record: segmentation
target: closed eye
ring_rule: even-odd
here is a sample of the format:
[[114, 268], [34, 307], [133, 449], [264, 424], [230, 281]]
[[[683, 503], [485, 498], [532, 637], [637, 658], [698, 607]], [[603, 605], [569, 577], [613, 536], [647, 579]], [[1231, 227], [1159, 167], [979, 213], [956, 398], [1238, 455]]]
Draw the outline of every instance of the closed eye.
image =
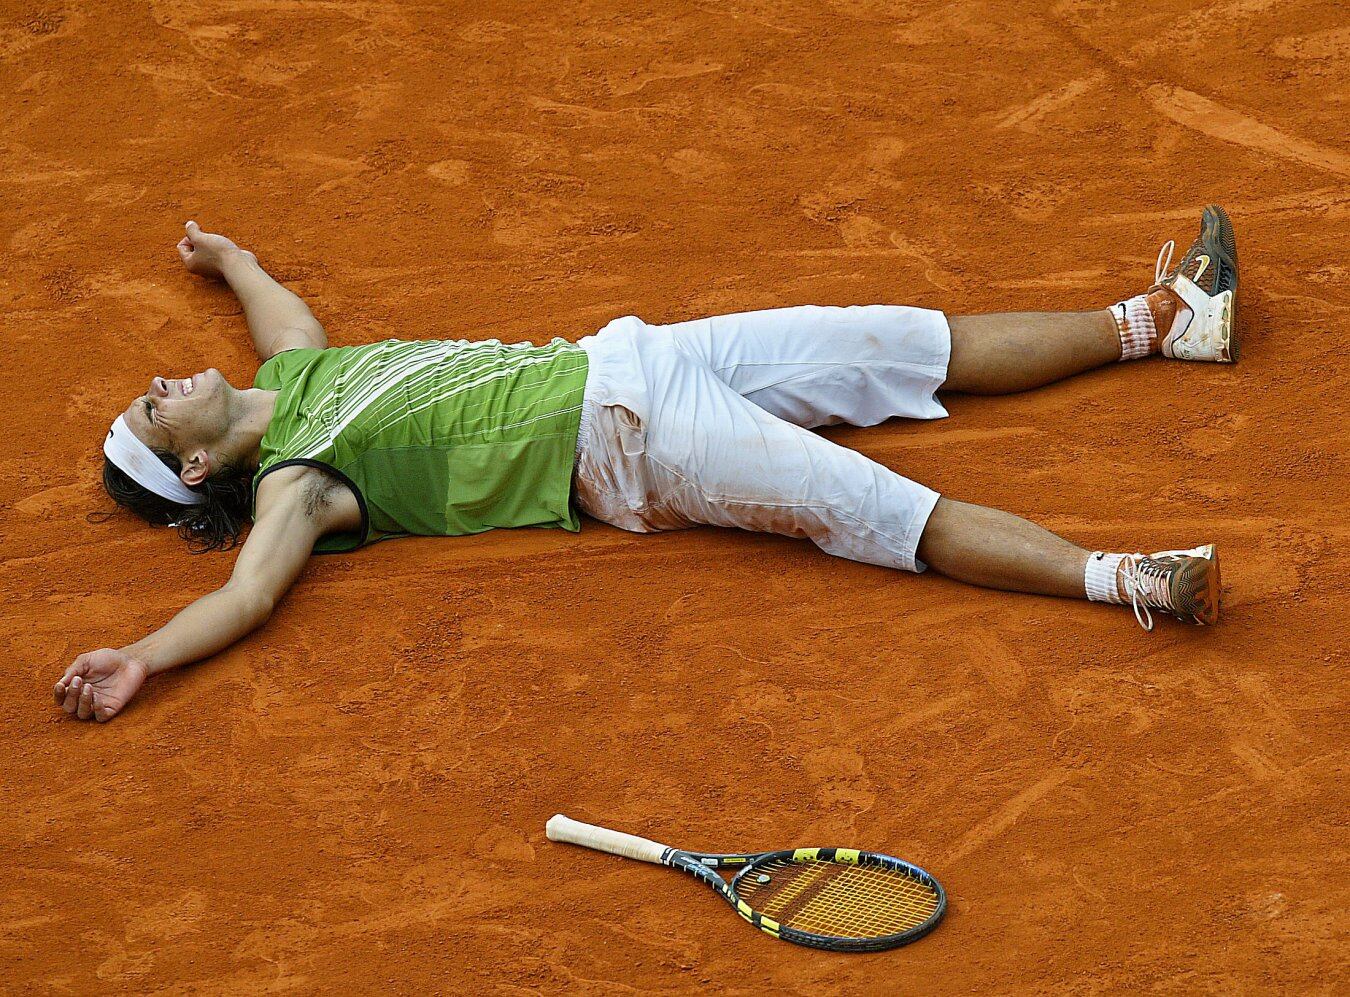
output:
[[154, 423], [154, 419], [153, 408], [148, 397], [144, 401], [145, 409], [148, 421], [152, 424]]

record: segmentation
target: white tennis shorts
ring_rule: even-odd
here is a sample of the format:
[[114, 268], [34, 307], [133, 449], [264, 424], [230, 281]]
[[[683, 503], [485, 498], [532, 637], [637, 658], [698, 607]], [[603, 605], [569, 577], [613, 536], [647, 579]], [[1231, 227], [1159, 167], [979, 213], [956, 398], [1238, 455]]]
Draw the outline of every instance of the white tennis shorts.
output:
[[858, 561], [916, 571], [925, 569], [915, 556], [920, 536], [939, 494], [808, 430], [833, 424], [874, 425], [894, 416], [930, 420], [948, 415], [934, 395], [947, 376], [951, 333], [942, 312], [899, 306], [877, 305], [848, 307], [807, 306], [733, 314], [664, 326], [650, 326], [630, 315], [579, 341], [589, 357], [576, 471], [576, 495], [581, 510], [602, 521], [634, 532], [654, 532], [707, 524], [808, 538], [828, 553]]

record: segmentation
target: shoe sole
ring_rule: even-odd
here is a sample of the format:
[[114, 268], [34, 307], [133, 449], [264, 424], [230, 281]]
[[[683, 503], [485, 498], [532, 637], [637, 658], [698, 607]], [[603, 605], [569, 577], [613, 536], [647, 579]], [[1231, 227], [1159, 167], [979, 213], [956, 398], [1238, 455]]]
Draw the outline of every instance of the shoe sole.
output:
[[1207, 205], [1202, 212], [1201, 238], [1206, 252], [1214, 259], [1217, 271], [1215, 285], [1217, 293], [1233, 291], [1226, 323], [1228, 334], [1227, 345], [1228, 362], [1237, 362], [1239, 355], [1237, 323], [1238, 260], [1235, 234], [1230, 218], [1220, 205]]
[[1174, 606], [1185, 607], [1185, 615], [1178, 614], [1179, 618], [1201, 625], [1215, 625], [1219, 616], [1221, 581], [1220, 565], [1215, 545], [1211, 544], [1198, 549], [1202, 552], [1193, 556], [1187, 565], [1179, 570], [1172, 581], [1170, 594]]

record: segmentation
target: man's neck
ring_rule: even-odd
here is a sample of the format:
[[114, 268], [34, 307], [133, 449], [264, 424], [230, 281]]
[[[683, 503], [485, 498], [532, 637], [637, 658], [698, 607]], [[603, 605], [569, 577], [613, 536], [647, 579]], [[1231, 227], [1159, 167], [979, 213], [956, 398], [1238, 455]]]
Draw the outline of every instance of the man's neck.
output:
[[260, 459], [260, 444], [273, 416], [278, 391], [250, 387], [238, 393], [235, 415], [232, 420], [231, 443], [229, 449], [238, 456], [247, 466], [256, 468]]

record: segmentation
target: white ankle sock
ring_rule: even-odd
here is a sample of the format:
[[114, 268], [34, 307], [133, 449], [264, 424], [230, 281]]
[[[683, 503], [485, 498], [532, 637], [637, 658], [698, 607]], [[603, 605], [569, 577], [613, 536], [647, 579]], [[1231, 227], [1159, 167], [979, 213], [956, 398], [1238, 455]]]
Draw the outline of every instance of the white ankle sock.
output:
[[1088, 600], [1122, 605], [1124, 601], [1120, 596], [1117, 583], [1117, 573], [1120, 563], [1128, 555], [1099, 552], [1090, 555], [1085, 568], [1085, 589]]
[[1157, 340], [1158, 336], [1153, 317], [1148, 305], [1146, 295], [1137, 295], [1112, 306], [1109, 310], [1116, 323], [1121, 343], [1121, 362], [1149, 356], [1151, 344]]

